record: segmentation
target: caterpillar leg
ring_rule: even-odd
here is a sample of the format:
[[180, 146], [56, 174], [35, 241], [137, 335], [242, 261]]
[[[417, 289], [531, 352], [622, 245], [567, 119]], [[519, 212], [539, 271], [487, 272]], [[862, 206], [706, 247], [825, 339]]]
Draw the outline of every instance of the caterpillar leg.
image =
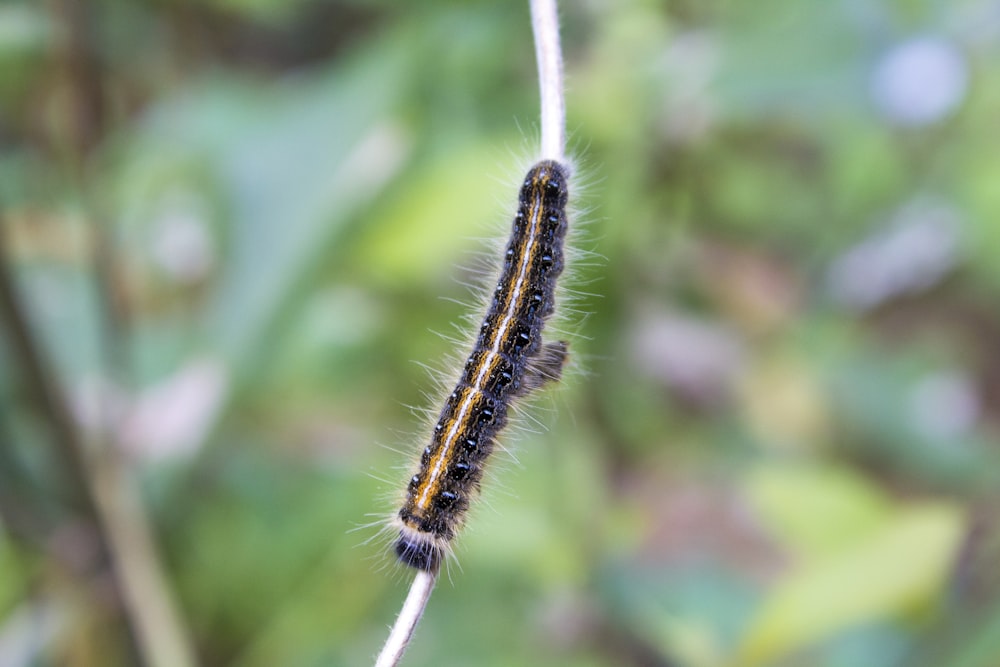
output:
[[563, 368], [568, 358], [568, 341], [555, 341], [544, 344], [538, 354], [528, 361], [527, 369], [521, 387], [521, 393], [527, 393], [541, 387], [550, 382], [556, 382], [560, 380]]

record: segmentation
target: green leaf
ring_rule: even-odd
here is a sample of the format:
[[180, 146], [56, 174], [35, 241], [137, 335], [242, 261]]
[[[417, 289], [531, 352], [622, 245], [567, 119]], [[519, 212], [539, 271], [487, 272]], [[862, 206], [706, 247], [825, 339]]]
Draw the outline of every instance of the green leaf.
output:
[[772, 466], [759, 467], [747, 476], [747, 491], [753, 505], [772, 533], [796, 556], [805, 560], [827, 556], [856, 545], [858, 541], [876, 532], [891, 515], [891, 507], [879, 489], [848, 469], [825, 466]]
[[[917, 605], [930, 601], [939, 590], [958, 547], [964, 527], [962, 511], [954, 505], [943, 503], [924, 503], [902, 510], [880, 530], [830, 559], [809, 561], [794, 569], [777, 585], [752, 622], [738, 653], [738, 665], [761, 665], [853, 626], [903, 612]], [[822, 523], [824, 517], [816, 516], [817, 523]]]
[[[372, 232], [361, 241], [357, 254], [360, 266], [376, 273], [375, 280], [399, 286], [409, 285], [453, 269], [454, 261], [444, 262], [442, 258], [457, 258], [476, 250], [475, 235], [500, 238], [507, 233], [507, 224], [516, 207], [516, 186], [508, 187], [489, 176], [496, 163], [496, 147], [505, 143], [502, 137], [450, 151], [417, 170], [381, 210], [370, 224]], [[502, 233], [488, 223], [505, 220]]]

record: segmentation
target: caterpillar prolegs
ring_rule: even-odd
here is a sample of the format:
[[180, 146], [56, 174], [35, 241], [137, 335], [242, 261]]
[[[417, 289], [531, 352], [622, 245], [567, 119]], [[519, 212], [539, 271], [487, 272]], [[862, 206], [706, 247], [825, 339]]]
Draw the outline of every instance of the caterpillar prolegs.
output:
[[409, 566], [432, 573], [437, 571], [450, 543], [462, 525], [472, 497], [478, 490], [485, 466], [499, 434], [507, 422], [508, 411], [513, 401], [547, 382], [559, 380], [569, 347], [565, 341], [542, 342], [542, 334], [546, 320], [555, 310], [555, 286], [564, 266], [564, 241], [567, 231], [568, 167], [554, 160], [543, 160], [530, 169], [520, 190], [518, 205], [498, 282], [478, 333], [477, 339], [452, 393], [448, 397], [407, 488], [405, 500], [395, 519], [400, 531], [394, 547], [399, 560]]

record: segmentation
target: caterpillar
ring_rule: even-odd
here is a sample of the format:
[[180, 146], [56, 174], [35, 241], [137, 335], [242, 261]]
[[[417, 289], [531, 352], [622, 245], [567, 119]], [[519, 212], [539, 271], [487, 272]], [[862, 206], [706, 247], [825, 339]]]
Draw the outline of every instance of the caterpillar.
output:
[[418, 468], [409, 481], [403, 503], [393, 522], [399, 527], [394, 551], [400, 562], [416, 569], [436, 574], [452, 540], [462, 526], [472, 497], [478, 492], [485, 465], [505, 424], [512, 402], [544, 384], [560, 379], [568, 353], [567, 341], [542, 342], [542, 334], [547, 319], [555, 310], [555, 285], [564, 267], [564, 241], [568, 226], [567, 213], [569, 168], [554, 160], [543, 160], [529, 169], [519, 193], [518, 204], [497, 285], [461, 375], [441, 411], [428, 444], [421, 453]]

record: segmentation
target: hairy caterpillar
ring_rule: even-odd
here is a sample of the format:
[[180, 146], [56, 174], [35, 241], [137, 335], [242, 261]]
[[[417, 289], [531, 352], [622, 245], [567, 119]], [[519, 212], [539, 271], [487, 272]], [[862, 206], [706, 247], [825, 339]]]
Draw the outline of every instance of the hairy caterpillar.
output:
[[563, 245], [567, 230], [568, 167], [554, 160], [543, 160], [530, 169], [520, 190], [519, 201], [500, 276], [474, 345], [453, 392], [449, 396], [434, 427], [431, 440], [421, 454], [418, 471], [410, 478], [405, 500], [394, 521], [399, 529], [394, 551], [402, 563], [427, 572], [436, 572], [450, 543], [464, 522], [472, 495], [477, 492], [487, 460], [493, 449], [496, 438], [505, 425], [511, 402], [547, 382], [559, 379], [568, 353], [566, 341], [543, 343], [542, 334], [546, 319], [555, 311], [555, 285], [564, 265]]

